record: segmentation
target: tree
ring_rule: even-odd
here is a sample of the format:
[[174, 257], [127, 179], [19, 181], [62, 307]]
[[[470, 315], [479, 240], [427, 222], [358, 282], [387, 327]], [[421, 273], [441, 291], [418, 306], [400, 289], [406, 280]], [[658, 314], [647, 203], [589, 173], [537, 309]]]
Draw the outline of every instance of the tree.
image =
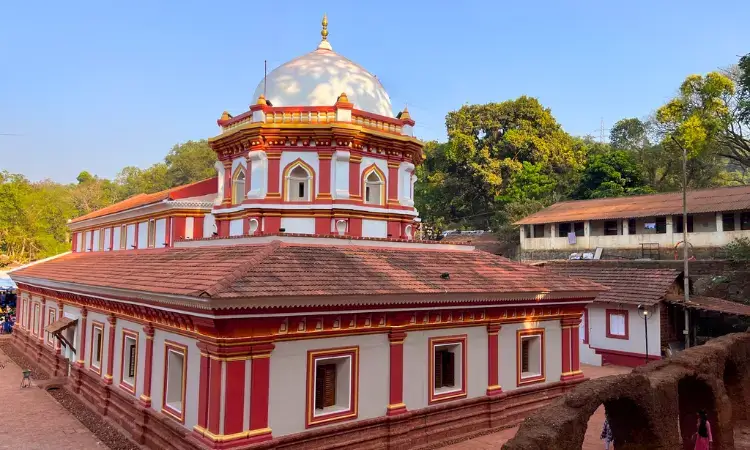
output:
[[647, 193], [653, 191], [643, 180], [641, 170], [638, 165], [633, 153], [623, 150], [608, 150], [590, 155], [587, 166], [584, 170], [580, 183], [573, 197], [579, 199], [614, 197]]
[[216, 153], [211, 149], [206, 140], [188, 141], [182, 144], [175, 145], [170, 151], [165, 158], [166, 168], [166, 178], [168, 187], [173, 187], [199, 181], [216, 175], [214, 167], [216, 160]]

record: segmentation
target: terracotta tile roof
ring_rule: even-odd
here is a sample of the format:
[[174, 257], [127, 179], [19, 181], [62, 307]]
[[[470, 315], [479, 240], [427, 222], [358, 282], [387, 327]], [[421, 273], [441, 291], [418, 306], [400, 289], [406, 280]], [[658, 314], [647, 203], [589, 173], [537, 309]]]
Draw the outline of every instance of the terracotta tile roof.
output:
[[122, 201], [71, 220], [71, 224], [116, 213], [125, 211], [131, 209], [156, 203], [166, 200], [175, 200], [218, 193], [217, 177], [212, 178], [150, 194], [138, 194]]
[[592, 262], [576, 261], [577, 262], [546, 263], [542, 266], [554, 273], [571, 277], [585, 279], [609, 287], [608, 291], [600, 293], [594, 301], [598, 302], [632, 304], [644, 304], [653, 305], [662, 300], [672, 289], [681, 272], [670, 269], [646, 269], [615, 267], [601, 267]]
[[[725, 314], [744, 316], [750, 316], [750, 305], [745, 304], [712, 297], [695, 296], [691, 295], [689, 298], [688, 308], [706, 311], [710, 311]], [[684, 297], [677, 295], [669, 295], [666, 300], [673, 304], [685, 306]]]
[[[682, 192], [673, 192], [671, 193], [576, 201], [560, 202], [550, 206], [517, 222], [517, 225], [567, 222], [575, 221], [664, 216], [682, 214]], [[750, 210], [750, 186], [737, 186], [691, 191], [687, 195], [688, 213], [702, 213], [728, 211]]]
[[[98, 287], [126, 289], [145, 292], [220, 299], [316, 296], [348, 296], [388, 294], [428, 294], [459, 293], [496, 294], [587, 291], [584, 296], [595, 295], [606, 288], [587, 281], [552, 275], [545, 270], [519, 263], [481, 251], [470, 251], [290, 244], [275, 241], [265, 244], [221, 246], [106, 252], [72, 253], [51, 261], [14, 272], [11, 276], [19, 282], [33, 278]], [[441, 277], [442, 273], [449, 273], [449, 280]]]

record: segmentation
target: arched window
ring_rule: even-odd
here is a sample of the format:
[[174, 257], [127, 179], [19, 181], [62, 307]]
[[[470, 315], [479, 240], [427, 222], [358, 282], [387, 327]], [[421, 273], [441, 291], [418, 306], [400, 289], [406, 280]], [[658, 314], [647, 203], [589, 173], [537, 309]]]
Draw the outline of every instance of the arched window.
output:
[[381, 205], [384, 196], [383, 193], [384, 183], [377, 171], [373, 170], [367, 176], [365, 180], [365, 194], [364, 203], [367, 204]]
[[311, 174], [302, 165], [298, 165], [292, 169], [287, 176], [287, 185], [288, 201], [311, 201], [311, 191], [310, 186]]
[[245, 172], [240, 165], [235, 173], [233, 180], [232, 203], [237, 204], [241, 203], [245, 198], [245, 181], [246, 179]]

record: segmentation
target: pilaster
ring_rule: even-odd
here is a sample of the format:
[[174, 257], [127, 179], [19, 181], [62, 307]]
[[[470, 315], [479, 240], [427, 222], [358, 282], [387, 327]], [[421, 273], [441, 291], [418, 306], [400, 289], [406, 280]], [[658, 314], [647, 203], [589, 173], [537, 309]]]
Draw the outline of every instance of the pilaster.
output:
[[494, 396], [502, 393], [502, 388], [499, 383], [499, 332], [502, 326], [498, 323], [490, 323], [487, 325], [488, 341], [488, 385], [486, 393], [489, 396]]
[[146, 408], [151, 407], [151, 388], [152, 378], [153, 358], [154, 336], [154, 328], [151, 324], [147, 324], [143, 329], [146, 336], [145, 358], [144, 371], [144, 377], [143, 392], [139, 399], [140, 403]]
[[583, 373], [580, 369], [579, 354], [579, 327], [581, 320], [581, 315], [575, 316], [568, 316], [561, 319], [562, 343], [562, 368], [561, 381], [568, 381], [583, 378]]
[[396, 331], [394, 330], [389, 333], [390, 353], [389, 396], [389, 402], [386, 414], [389, 416], [399, 415], [407, 412], [406, 406], [403, 400], [404, 360], [404, 342], [407, 334], [402, 331]]

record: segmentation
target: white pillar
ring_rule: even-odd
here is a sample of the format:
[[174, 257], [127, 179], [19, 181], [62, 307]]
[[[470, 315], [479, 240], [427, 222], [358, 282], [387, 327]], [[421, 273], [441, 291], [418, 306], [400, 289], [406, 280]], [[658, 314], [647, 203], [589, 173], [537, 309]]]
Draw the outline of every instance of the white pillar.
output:
[[723, 232], [723, 213], [721, 212], [717, 212], [716, 215], [716, 231], [719, 232]]
[[628, 235], [629, 233], [629, 228], [628, 224], [629, 220], [628, 219], [624, 219], [621, 221], [622, 225], [622, 235]]

